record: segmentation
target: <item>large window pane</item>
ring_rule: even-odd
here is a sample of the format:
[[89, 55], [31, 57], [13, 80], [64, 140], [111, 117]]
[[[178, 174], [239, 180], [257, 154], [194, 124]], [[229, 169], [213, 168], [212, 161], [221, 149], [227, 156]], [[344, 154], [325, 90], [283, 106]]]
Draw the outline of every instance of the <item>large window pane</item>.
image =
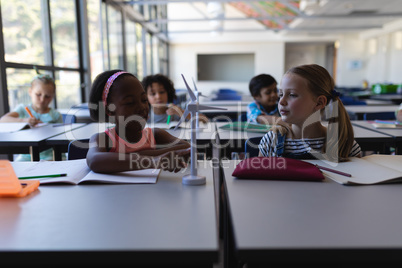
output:
[[[31, 85], [32, 80], [37, 74], [33, 69], [31, 70], [21, 69], [7, 68], [6, 72], [8, 85], [8, 98], [9, 102], [10, 110], [11, 111], [20, 104], [29, 104], [32, 102], [30, 97], [28, 91]], [[41, 71], [40, 74], [44, 74], [51, 75], [49, 72]]]
[[108, 6], [108, 28], [109, 32], [108, 39], [109, 43], [110, 59], [110, 69], [120, 69], [124, 68], [123, 62], [123, 58], [122, 25], [122, 16], [121, 12], [117, 10], [110, 6]]
[[78, 51], [78, 42], [76, 20], [76, 9], [74, 0], [51, 0], [50, 4], [51, 24], [53, 41], [54, 61], [55, 66], [64, 67], [76, 68], [79, 66]]
[[146, 51], [147, 69], [147, 75], [151, 75], [152, 73], [152, 55], [153, 57], [152, 50], [152, 38], [151, 34], [147, 33], [146, 36]]
[[101, 32], [101, 27], [100, 4], [101, 4], [99, 0], [87, 0], [88, 21], [89, 41], [90, 60], [91, 68], [91, 76], [92, 80], [100, 73], [104, 70], [103, 59], [102, 55]]
[[144, 72], [143, 71], [143, 51], [142, 32], [142, 27], [140, 24], [136, 24], [136, 29], [137, 41], [136, 45], [137, 51], [137, 75], [140, 80], [142, 80]]
[[127, 71], [137, 75], [137, 70], [136, 49], [136, 31], [135, 24], [133, 21], [127, 20], [125, 24], [126, 28], [125, 30], [126, 36], [126, 45], [127, 65]]
[[81, 99], [80, 76], [78, 72], [66, 71], [56, 72], [56, 91], [57, 105], [59, 109], [68, 109], [72, 106], [81, 103]]
[[46, 8], [46, 2], [39, 0], [1, 0], [1, 5], [5, 53], [5, 60], [11, 62], [37, 64], [43, 65], [50, 62], [45, 61], [45, 41], [48, 37], [45, 21], [44, 11]]
[[155, 74], [160, 72], [160, 60], [158, 46], [159, 48], [159, 39], [155, 36], [153, 36], [152, 39], [152, 49], [153, 69], [153, 73]]

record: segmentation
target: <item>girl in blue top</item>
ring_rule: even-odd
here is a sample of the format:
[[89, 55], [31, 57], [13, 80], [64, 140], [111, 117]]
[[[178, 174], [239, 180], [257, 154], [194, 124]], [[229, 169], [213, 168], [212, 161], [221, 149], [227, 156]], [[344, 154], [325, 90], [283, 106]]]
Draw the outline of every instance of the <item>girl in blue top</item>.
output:
[[251, 94], [255, 101], [248, 105], [247, 114], [247, 121], [253, 123], [270, 124], [274, 124], [280, 116], [278, 110], [277, 101], [278, 103], [278, 96], [277, 83], [275, 79], [270, 75], [266, 74], [261, 74], [252, 78], [249, 83], [249, 90]]
[[[54, 80], [50, 76], [46, 75], [36, 75], [32, 81], [28, 92], [31, 98], [32, 103], [27, 105], [21, 104], [16, 107], [13, 111], [6, 114], [1, 118], [1, 122], [27, 122], [30, 126], [34, 126], [40, 123], [62, 123], [62, 115], [58, 111], [54, 109], [49, 106], [53, 99], [55, 95], [56, 86]], [[30, 116], [25, 107], [27, 107], [33, 116], [33, 117]]]
[[[32, 127], [36, 126], [39, 123], [63, 123], [62, 115], [56, 110], [49, 106], [55, 95], [56, 86], [54, 81], [49, 75], [36, 75], [32, 81], [28, 92], [33, 103], [27, 105], [21, 104], [16, 107], [13, 111], [6, 114], [1, 118], [0, 122], [26, 122]], [[40, 153], [40, 159], [45, 160], [53, 160], [52, 150], [50, 149]], [[28, 153], [17, 157], [16, 161], [30, 161], [31, 157]], [[28, 109], [32, 115], [32, 118], [30, 115], [26, 109]]]

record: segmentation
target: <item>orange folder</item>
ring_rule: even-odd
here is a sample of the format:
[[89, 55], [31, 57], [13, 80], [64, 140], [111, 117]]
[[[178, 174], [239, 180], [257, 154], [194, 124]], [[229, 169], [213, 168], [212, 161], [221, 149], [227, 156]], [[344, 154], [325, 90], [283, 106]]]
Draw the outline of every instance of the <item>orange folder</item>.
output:
[[9, 160], [0, 160], [0, 197], [23, 197], [29, 194], [37, 189], [40, 183], [39, 180], [33, 180], [25, 181], [21, 183], [16, 175], [12, 166]]

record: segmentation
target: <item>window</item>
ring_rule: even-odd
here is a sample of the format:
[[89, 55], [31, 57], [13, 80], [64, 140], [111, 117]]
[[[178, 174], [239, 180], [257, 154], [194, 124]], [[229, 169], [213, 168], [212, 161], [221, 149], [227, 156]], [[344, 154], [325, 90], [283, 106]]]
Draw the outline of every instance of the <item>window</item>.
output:
[[102, 32], [100, 12], [100, 8], [101, 8], [99, 0], [87, 0], [88, 24], [89, 44], [90, 60], [91, 74], [92, 80], [100, 73], [104, 70], [104, 65], [103, 67], [104, 60], [102, 52]]
[[49, 59], [45, 60], [46, 56], [44, 52], [48, 36], [46, 31], [47, 23], [46, 19], [42, 16], [47, 8], [43, 0], [17, 0], [11, 1], [5, 0], [1, 0], [1, 5], [4, 41], [5, 57], [5, 62], [10, 62], [32, 64], [38, 64], [42, 65], [49, 63]]
[[126, 44], [127, 65], [127, 71], [132, 73], [137, 76], [137, 61], [136, 44], [137, 40], [136, 35], [136, 23], [130, 20], [127, 20], [125, 24], [126, 30], [125, 28]]
[[142, 28], [140, 24], [136, 24], [136, 30], [137, 42], [136, 46], [137, 52], [137, 75], [138, 79], [142, 80], [144, 76], [143, 67], [143, 59], [144, 61], [143, 52], [142, 31]]
[[91, 81], [100, 73], [109, 69], [124, 69], [134, 74], [141, 80], [145, 74], [162, 72], [167, 75], [168, 66], [167, 43], [154, 35], [153, 31], [166, 34], [166, 24], [153, 24], [153, 28], [149, 29], [147, 25], [143, 24], [146, 19], [152, 20], [167, 17], [167, 5], [129, 4], [120, 1], [78, 0], [0, 0], [0, 17], [3, 27], [0, 32], [0, 36], [4, 41], [4, 47], [0, 45], [1, 66], [5, 72], [5, 79], [1, 81], [2, 96], [8, 96], [0, 105], [0, 116], [22, 103], [27, 104], [31, 102], [28, 92], [32, 80], [36, 73], [35, 68], [42, 74], [47, 74], [55, 79], [56, 87], [55, 98], [51, 105], [55, 108], [67, 109], [74, 105], [86, 102]]
[[77, 26], [77, 17], [75, 13], [76, 8], [75, 1], [71, 0], [68, 1], [50, 0], [50, 10], [52, 29], [54, 64], [55, 66], [64, 67], [75, 68], [79, 67], [78, 50], [78, 41]]
[[123, 42], [122, 19], [122, 14], [120, 11], [109, 5], [108, 6], [107, 10], [108, 18], [107, 22], [108, 36], [109, 54], [110, 64], [109, 69], [124, 69], [123, 56]]
[[[56, 95], [53, 105], [57, 108], [67, 108], [81, 102], [81, 84], [78, 42], [78, 11], [74, 0], [57, 1], [53, 0], [21, 0], [11, 1], [1, 0], [1, 16], [3, 24], [4, 52], [7, 81], [8, 101], [9, 110], [14, 109], [18, 104], [31, 102], [28, 92], [31, 82], [36, 74], [34, 67], [42, 74], [47, 74], [55, 79], [56, 85]], [[62, 72], [75, 74], [67, 79], [63, 79]], [[72, 98], [69, 96], [77, 96]]]

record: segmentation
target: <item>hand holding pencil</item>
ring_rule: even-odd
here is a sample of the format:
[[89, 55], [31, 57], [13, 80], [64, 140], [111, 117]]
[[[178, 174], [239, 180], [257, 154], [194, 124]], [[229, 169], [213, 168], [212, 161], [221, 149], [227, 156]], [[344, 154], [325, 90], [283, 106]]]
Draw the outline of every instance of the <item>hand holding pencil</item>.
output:
[[37, 125], [37, 124], [41, 122], [41, 121], [35, 118], [29, 108], [26, 105], [25, 109], [29, 115], [30, 116], [27, 121], [30, 126], [33, 127]]

